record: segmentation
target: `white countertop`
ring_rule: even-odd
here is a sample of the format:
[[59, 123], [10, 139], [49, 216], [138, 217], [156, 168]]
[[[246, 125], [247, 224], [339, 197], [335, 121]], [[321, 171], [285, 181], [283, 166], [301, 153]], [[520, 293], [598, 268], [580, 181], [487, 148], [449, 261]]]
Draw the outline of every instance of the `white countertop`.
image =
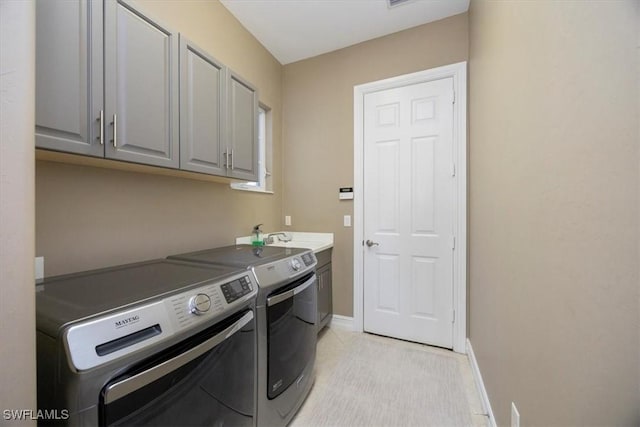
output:
[[[278, 236], [274, 236], [274, 243], [267, 246], [283, 247], [306, 248], [313, 250], [316, 253], [333, 247], [333, 233], [292, 232], [282, 232], [293, 239], [289, 242], [283, 242], [278, 240]], [[251, 236], [236, 237], [236, 244], [251, 244]], [[264, 239], [271, 233], [263, 232]]]

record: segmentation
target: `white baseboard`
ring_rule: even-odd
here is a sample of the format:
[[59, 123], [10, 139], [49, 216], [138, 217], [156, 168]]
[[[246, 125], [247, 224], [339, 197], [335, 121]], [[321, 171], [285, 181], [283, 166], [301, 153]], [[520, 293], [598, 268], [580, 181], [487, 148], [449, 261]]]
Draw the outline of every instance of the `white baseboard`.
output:
[[345, 330], [354, 331], [354, 321], [353, 317], [349, 317], [340, 315], [333, 314], [330, 323], [331, 326]]
[[482, 377], [470, 340], [466, 339], [466, 345], [467, 355], [469, 359], [476, 386], [480, 395], [484, 411], [488, 414], [488, 424], [492, 427], [497, 427], [496, 422]]

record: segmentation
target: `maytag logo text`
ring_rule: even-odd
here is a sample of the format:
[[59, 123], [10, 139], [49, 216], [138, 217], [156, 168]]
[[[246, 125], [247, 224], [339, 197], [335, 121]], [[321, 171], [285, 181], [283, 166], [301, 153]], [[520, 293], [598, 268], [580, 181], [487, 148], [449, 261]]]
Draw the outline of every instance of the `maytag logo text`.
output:
[[116, 329], [119, 328], [126, 326], [130, 324], [137, 323], [140, 319], [141, 318], [137, 315], [117, 321], [116, 320], [115, 325]]

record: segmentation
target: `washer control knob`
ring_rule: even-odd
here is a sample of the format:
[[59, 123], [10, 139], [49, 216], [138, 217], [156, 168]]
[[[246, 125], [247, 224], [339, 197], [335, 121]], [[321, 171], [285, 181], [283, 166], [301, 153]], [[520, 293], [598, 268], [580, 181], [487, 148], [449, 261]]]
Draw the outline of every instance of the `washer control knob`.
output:
[[211, 300], [208, 295], [203, 293], [199, 293], [191, 298], [189, 302], [189, 306], [190, 312], [197, 315], [201, 315], [206, 313], [210, 309], [211, 305]]
[[294, 271], [298, 271], [300, 270], [302, 266], [298, 258], [293, 258], [290, 263]]

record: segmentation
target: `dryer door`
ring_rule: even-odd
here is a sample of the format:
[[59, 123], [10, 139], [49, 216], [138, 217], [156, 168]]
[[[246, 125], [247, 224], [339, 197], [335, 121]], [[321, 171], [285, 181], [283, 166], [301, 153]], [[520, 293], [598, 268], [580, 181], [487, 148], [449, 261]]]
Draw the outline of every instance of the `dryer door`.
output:
[[268, 386], [267, 395], [269, 399], [274, 399], [288, 388], [301, 375], [308, 364], [315, 357], [317, 334], [316, 326], [317, 320], [317, 290], [316, 275], [313, 273], [281, 289], [267, 298], [268, 344]]

